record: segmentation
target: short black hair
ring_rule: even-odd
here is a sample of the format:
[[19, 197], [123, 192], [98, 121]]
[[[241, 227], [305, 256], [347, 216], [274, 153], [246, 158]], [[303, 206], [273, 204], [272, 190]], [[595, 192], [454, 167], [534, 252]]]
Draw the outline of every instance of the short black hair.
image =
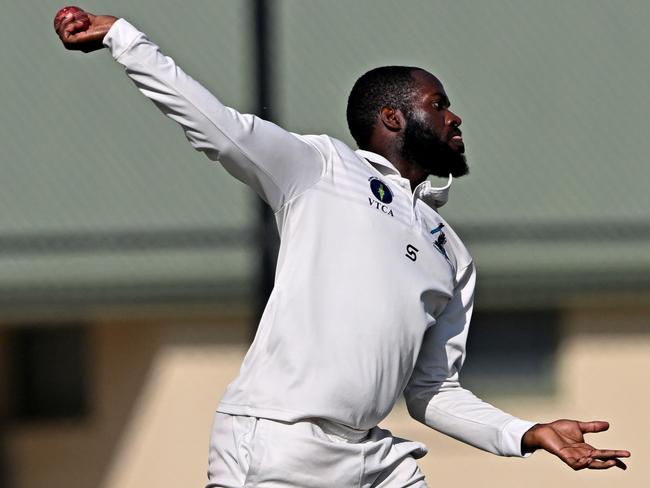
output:
[[390, 107], [401, 110], [407, 117], [411, 112], [412, 100], [415, 89], [415, 81], [412, 76], [412, 72], [422, 68], [402, 66], [386, 66], [376, 68], [365, 73], [355, 82], [348, 99], [346, 114], [349, 129], [359, 148], [363, 149], [367, 147], [380, 111], [384, 107]]

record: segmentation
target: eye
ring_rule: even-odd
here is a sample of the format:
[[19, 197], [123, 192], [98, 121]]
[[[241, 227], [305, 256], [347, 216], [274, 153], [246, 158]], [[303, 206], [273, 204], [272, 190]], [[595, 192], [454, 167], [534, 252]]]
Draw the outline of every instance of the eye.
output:
[[449, 105], [445, 99], [440, 99], [438, 100], [434, 100], [432, 103], [432, 107], [437, 111], [442, 111], [446, 109]]

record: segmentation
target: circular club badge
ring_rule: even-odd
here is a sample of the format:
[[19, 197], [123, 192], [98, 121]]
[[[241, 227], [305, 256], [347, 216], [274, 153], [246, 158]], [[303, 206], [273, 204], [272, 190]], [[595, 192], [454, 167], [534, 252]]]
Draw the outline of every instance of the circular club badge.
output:
[[374, 196], [381, 202], [385, 204], [390, 204], [393, 199], [393, 195], [390, 189], [384, 182], [379, 179], [375, 177], [371, 177], [369, 180], [371, 190]]

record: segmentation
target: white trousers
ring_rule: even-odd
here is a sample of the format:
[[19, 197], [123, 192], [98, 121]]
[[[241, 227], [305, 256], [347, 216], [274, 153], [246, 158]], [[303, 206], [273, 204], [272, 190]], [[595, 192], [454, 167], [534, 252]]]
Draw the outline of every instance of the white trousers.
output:
[[211, 436], [207, 488], [402, 488], [406, 487], [427, 488], [424, 477], [415, 460], [426, 454], [426, 447], [420, 443], [393, 437], [389, 431], [376, 427], [368, 431], [357, 431], [338, 424], [318, 420], [287, 423], [252, 417], [230, 415], [217, 412]]

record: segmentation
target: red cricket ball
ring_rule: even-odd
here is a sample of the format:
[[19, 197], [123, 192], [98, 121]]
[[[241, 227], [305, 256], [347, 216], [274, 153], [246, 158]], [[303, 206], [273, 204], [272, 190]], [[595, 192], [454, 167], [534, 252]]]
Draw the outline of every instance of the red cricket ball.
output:
[[[81, 8], [74, 6], [67, 6], [58, 11], [54, 19], [54, 26], [56, 30], [65, 16], [69, 14], [75, 14], [79, 13], [86, 14]], [[82, 31], [86, 29], [90, 26], [90, 21], [86, 15], [79, 16], [77, 15], [75, 19], [84, 23], [83, 27], [77, 30]]]

